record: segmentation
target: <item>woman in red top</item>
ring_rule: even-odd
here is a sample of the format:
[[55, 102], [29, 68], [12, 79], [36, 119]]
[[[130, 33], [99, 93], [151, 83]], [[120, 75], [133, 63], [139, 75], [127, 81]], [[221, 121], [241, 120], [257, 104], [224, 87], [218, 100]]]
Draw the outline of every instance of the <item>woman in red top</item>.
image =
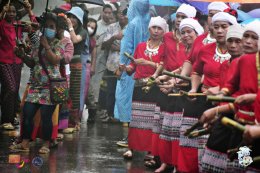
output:
[[198, 56], [198, 59], [195, 64], [193, 69], [192, 78], [192, 88], [190, 92], [197, 92], [202, 79], [202, 75], [204, 75], [202, 90], [202, 92], [213, 94], [219, 92], [219, 86], [220, 68], [221, 64], [231, 58], [230, 54], [227, 52], [226, 43], [225, 37], [229, 26], [237, 23], [236, 18], [224, 12], [219, 12], [213, 16], [212, 22], [213, 24], [213, 30], [217, 43], [212, 43], [202, 48]]
[[[15, 55], [14, 50], [16, 43], [16, 38], [21, 39], [22, 37], [22, 27], [19, 27], [17, 33], [13, 24], [16, 18], [16, 10], [15, 5], [11, 3], [6, 5], [3, 9], [2, 13], [4, 18], [0, 22], [0, 71], [1, 93], [1, 113], [2, 111], [1, 122], [3, 129], [14, 129], [14, 121], [18, 107], [18, 94], [20, 83], [22, 64], [22, 60]], [[26, 8], [30, 15], [32, 13], [30, 4], [26, 4]]]
[[195, 41], [194, 42], [193, 49], [192, 47], [191, 53], [187, 60], [186, 59], [183, 65], [181, 75], [185, 76], [189, 76], [192, 70], [192, 65], [194, 64], [200, 50], [203, 46], [208, 44], [213, 43], [216, 41], [213, 37], [212, 18], [215, 14], [219, 12], [223, 12], [225, 9], [230, 8], [223, 2], [213, 2], [208, 5], [208, 21], [209, 31], [211, 32], [207, 32], [197, 37]]
[[[153, 138], [152, 153], [155, 155], [160, 156], [160, 160], [165, 164], [162, 164], [160, 168], [155, 171], [158, 172], [162, 172], [166, 168], [166, 164], [170, 165], [174, 162], [172, 156], [176, 156], [177, 150], [172, 151], [172, 145], [177, 146], [178, 144], [177, 140], [172, 136], [176, 133], [172, 133], [173, 129], [177, 129], [173, 126], [169, 128], [169, 124], [174, 124], [173, 122], [179, 120], [179, 114], [173, 116], [174, 111], [173, 110], [176, 100], [175, 98], [170, 98], [166, 95], [162, 89], [157, 98], [157, 102], [156, 111], [157, 117], [155, 124], [157, 131], [154, 131]], [[195, 17], [197, 12], [195, 8], [191, 6], [186, 4], [182, 4], [178, 9], [176, 13], [175, 28], [174, 32], [169, 32], [164, 35], [165, 53], [166, 56], [164, 60], [164, 68], [169, 71], [178, 71], [181, 66], [186, 58], [185, 47], [181, 40], [181, 35], [179, 29], [180, 24], [183, 19], [187, 18], [191, 18]], [[164, 76], [161, 76], [156, 79], [161, 86], [161, 80], [164, 80]], [[152, 161], [150, 165], [154, 166], [156, 162]], [[172, 152], [174, 154], [168, 154]]]
[[[255, 21], [251, 23], [246, 26], [246, 30], [243, 36], [243, 41], [244, 49], [248, 53], [241, 57], [237, 65], [237, 67], [232, 76], [227, 82], [222, 90], [223, 94], [228, 95], [233, 95], [237, 96], [234, 106], [234, 110], [235, 114], [234, 119], [242, 124], [253, 125], [255, 124], [256, 116], [255, 118], [254, 110], [256, 109], [256, 105], [252, 102], [248, 102], [249, 98], [255, 98], [259, 88], [260, 81], [258, 77], [260, 76], [260, 64], [259, 51], [258, 53], [259, 47], [260, 33], [258, 28], [260, 27], [260, 22]], [[253, 157], [260, 154], [259, 147], [259, 140], [255, 140], [253, 144], [251, 157]], [[232, 148], [237, 147], [242, 139], [242, 133], [237, 133], [236, 137], [241, 139], [235, 143], [233, 142]], [[259, 164], [254, 164], [254, 163], [249, 165], [260, 170]]]
[[129, 65], [125, 68], [126, 72], [130, 75], [135, 72], [134, 77], [135, 81], [135, 85], [133, 97], [132, 108], [132, 119], [129, 126], [128, 139], [129, 149], [125, 154], [124, 152], [124, 157], [128, 158], [132, 158], [132, 150], [145, 151], [151, 151], [152, 132], [154, 112], [156, 103], [156, 93], [159, 92], [158, 88], [154, 87], [148, 93], [144, 93], [141, 88], [147, 83], [148, 79], [152, 76], [157, 76], [156, 68], [163, 64], [164, 54], [164, 44], [162, 43], [162, 39], [163, 35], [167, 29], [168, 25], [164, 19], [158, 16], [151, 19], [149, 26], [150, 38], [147, 42], [139, 43], [135, 51], [134, 57], [134, 61]]
[[[240, 169], [239, 167], [235, 167], [236, 163], [228, 160], [226, 152], [229, 146], [230, 139], [235, 140], [231, 137], [233, 132], [230, 128], [225, 126], [221, 123], [220, 119], [214, 123], [214, 125], [211, 130], [210, 136], [207, 143], [206, 153], [214, 157], [205, 156], [203, 164], [204, 171], [208, 171], [219, 170], [219, 172], [224, 172], [228, 170]], [[243, 54], [242, 39], [244, 31], [243, 27], [239, 25], [234, 25], [229, 27], [226, 39], [227, 41], [226, 43], [228, 51], [231, 56], [230, 60], [223, 63], [221, 67], [220, 84], [220, 88], [222, 88], [226, 80], [229, 78], [233, 71], [237, 68], [237, 64], [239, 57]], [[203, 113], [202, 117], [200, 118], [200, 122], [205, 123], [205, 122], [209, 123], [212, 118], [209, 117], [215, 117], [216, 113], [220, 113], [223, 111], [223, 107], [227, 107], [229, 110], [229, 104], [220, 103], [224, 106], [219, 106], [209, 109]], [[224, 116], [232, 117], [233, 115], [232, 113], [220, 114]], [[206, 165], [211, 165], [206, 169], [205, 170]], [[227, 170], [227, 165], [230, 165], [228, 169]], [[205, 165], [205, 161], [207, 161], [206, 163]]]

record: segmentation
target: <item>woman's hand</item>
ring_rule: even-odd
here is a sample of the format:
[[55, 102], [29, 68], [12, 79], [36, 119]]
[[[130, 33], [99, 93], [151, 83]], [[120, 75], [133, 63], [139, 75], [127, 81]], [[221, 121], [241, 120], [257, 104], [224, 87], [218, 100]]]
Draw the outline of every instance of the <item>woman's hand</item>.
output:
[[212, 121], [212, 119], [213, 121], [216, 115], [216, 110], [217, 112], [216, 108], [212, 108], [210, 109], [209, 109], [203, 112], [203, 113], [199, 121], [202, 123], [208, 123]]
[[246, 125], [245, 128], [245, 132], [244, 130], [243, 137], [244, 141], [248, 144], [252, 143], [253, 140], [260, 137], [260, 126], [258, 125]]
[[147, 65], [150, 63], [148, 61], [142, 58], [137, 58], [139, 59], [135, 59], [134, 62], [138, 65]]
[[40, 40], [40, 44], [46, 49], [49, 49], [50, 47], [46, 37], [45, 36], [41, 36]]
[[170, 80], [170, 77], [167, 75], [163, 75], [158, 77], [155, 79], [156, 84], [158, 85], [162, 85], [164, 81], [166, 81]]
[[63, 16], [66, 21], [68, 26], [68, 28], [73, 28], [73, 26], [71, 20], [66, 16], [68, 15], [62, 15], [62, 18]]
[[121, 40], [123, 37], [123, 35], [121, 31], [120, 33], [113, 36], [115, 40]]
[[176, 83], [174, 78], [173, 78], [169, 80], [162, 83], [163, 84], [158, 85], [160, 89], [160, 91], [164, 93], [165, 94], [166, 94], [170, 93], [173, 89]]
[[24, 6], [27, 11], [31, 11], [32, 9], [31, 10], [31, 5], [29, 1], [28, 0], [24, 0]]
[[19, 47], [15, 46], [14, 51], [15, 55], [20, 58], [24, 58], [25, 54], [24, 48], [23, 47]]
[[202, 93], [205, 93], [207, 95], [217, 95], [219, 93], [220, 89], [220, 87], [219, 86], [213, 87], [207, 88], [209, 89]]
[[245, 95], [241, 95], [236, 98], [235, 103], [235, 104], [244, 105], [250, 104], [254, 102], [257, 95], [255, 94], [243, 94]]

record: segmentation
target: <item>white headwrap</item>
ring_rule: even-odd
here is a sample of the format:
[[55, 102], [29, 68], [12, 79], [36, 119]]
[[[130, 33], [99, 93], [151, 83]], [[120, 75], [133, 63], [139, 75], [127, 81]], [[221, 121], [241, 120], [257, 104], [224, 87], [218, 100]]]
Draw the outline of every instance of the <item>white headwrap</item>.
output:
[[217, 21], [223, 21], [228, 22], [234, 25], [235, 24], [237, 24], [237, 21], [235, 17], [225, 12], [218, 12], [220, 13], [216, 13], [213, 17], [212, 19], [212, 23], [213, 23]]
[[176, 12], [176, 14], [180, 12], [180, 13], [184, 13], [188, 18], [192, 18], [196, 16], [197, 11], [193, 6], [186, 4], [182, 4], [178, 9]]
[[229, 40], [227, 39], [234, 37], [232, 38], [237, 38], [242, 39], [244, 31], [245, 31], [245, 28], [238, 24], [234, 24], [236, 25], [229, 26], [228, 31], [226, 36], [226, 40]]
[[159, 16], [155, 17], [152, 17], [149, 24], [148, 28], [155, 26], [157, 26], [163, 29], [165, 33], [168, 32], [168, 25], [166, 21], [166, 20]]
[[204, 29], [203, 28], [199, 23], [197, 20], [190, 18], [186, 18], [182, 20], [179, 27], [180, 33], [181, 31], [184, 27], [188, 27], [195, 30], [198, 35], [200, 35], [204, 33]]
[[208, 7], [208, 11], [211, 10], [215, 10], [222, 11], [222, 12], [226, 9], [230, 8], [228, 5], [223, 2], [213, 2], [209, 4]]
[[258, 39], [258, 50], [260, 50], [260, 28], [259, 30], [260, 26], [260, 21], [254, 21], [245, 26], [245, 33], [247, 31], [251, 31], [257, 34], [259, 38]]

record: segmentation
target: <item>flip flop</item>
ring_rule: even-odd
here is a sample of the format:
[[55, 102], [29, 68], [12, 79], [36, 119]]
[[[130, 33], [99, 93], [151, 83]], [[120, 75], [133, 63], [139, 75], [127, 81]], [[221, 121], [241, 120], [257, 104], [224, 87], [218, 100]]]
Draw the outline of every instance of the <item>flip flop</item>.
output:
[[21, 143], [13, 145], [12, 145], [8, 148], [12, 151], [25, 152], [29, 152], [29, 148], [24, 148]]
[[58, 132], [57, 139], [59, 141], [63, 140], [64, 136], [63, 134], [59, 133]]
[[70, 134], [74, 133], [75, 129], [76, 128], [67, 128], [63, 130], [62, 133], [66, 134]]
[[149, 160], [151, 161], [146, 161], [144, 162], [144, 166], [148, 167], [149, 168], [156, 169], [160, 167], [160, 164], [154, 160]]
[[47, 154], [51, 151], [50, 150], [48, 147], [44, 146], [42, 146], [39, 150], [39, 154]]

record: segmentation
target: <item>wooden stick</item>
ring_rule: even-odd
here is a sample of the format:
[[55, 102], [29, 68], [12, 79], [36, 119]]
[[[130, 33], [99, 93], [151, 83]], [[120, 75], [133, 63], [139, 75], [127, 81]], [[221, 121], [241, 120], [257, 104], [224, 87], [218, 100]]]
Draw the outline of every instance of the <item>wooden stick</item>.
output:
[[195, 96], [193, 97], [202, 96], [206, 96], [206, 94], [202, 93], [189, 93], [185, 91], [181, 90], [180, 89], [180, 94], [181, 94], [185, 96], [191, 96], [189, 97]]
[[133, 56], [126, 52], [124, 52], [124, 55], [128, 58], [133, 62], [135, 61]]
[[165, 70], [161, 73], [164, 75], [167, 75], [172, 77], [181, 79], [189, 81], [191, 81], [191, 77], [183, 76], [180, 75], [176, 73], [173, 73]]
[[202, 123], [198, 122], [196, 123], [191, 127], [184, 132], [184, 136], [187, 136], [193, 131], [197, 128], [203, 125]]
[[194, 138], [205, 135], [210, 133], [210, 129], [209, 129], [203, 128], [205, 129], [196, 130], [192, 132], [188, 135], [188, 138]]
[[231, 102], [231, 103], [235, 102], [235, 99], [237, 98], [232, 97], [220, 96], [222, 97], [218, 96], [214, 96], [210, 95], [206, 97], [208, 98], [207, 99], [208, 101], [223, 102]]
[[253, 158], [253, 162], [260, 162], [260, 156], [255, 157]]
[[222, 124], [227, 125], [225, 126], [230, 126], [234, 127], [239, 130], [243, 132], [245, 130], [245, 126], [244, 126], [237, 122], [229, 118], [225, 117], [224, 116], [221, 120]]
[[179, 93], [172, 93], [167, 95], [171, 97], [175, 97], [184, 96]]

